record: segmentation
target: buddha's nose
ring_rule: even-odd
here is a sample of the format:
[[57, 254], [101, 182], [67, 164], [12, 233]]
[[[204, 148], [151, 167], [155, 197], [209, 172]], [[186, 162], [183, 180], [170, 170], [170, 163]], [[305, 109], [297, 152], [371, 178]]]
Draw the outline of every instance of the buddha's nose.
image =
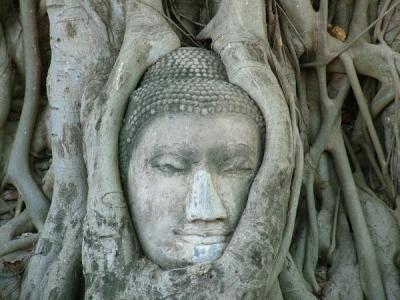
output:
[[214, 187], [210, 174], [205, 170], [200, 169], [196, 171], [193, 179], [193, 183], [191, 192], [188, 196], [186, 204], [186, 217], [188, 221], [192, 222], [198, 220], [206, 221], [210, 222], [211, 221], [222, 220], [227, 218], [227, 213], [225, 208]]

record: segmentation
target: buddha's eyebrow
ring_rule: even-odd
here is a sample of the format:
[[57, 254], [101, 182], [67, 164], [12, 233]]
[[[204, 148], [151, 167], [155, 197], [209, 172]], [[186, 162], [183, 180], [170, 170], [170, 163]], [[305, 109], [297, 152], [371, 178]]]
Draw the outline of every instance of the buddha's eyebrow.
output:
[[150, 155], [152, 157], [156, 157], [165, 154], [171, 154], [175, 155], [180, 156], [186, 159], [192, 159], [195, 157], [197, 152], [188, 145], [175, 144], [173, 145], [160, 145], [156, 146]]
[[213, 148], [210, 152], [215, 158], [220, 159], [237, 155], [245, 155], [249, 157], [250, 158], [256, 157], [256, 152], [249, 146], [245, 144], [230, 144], [226, 145], [219, 145]]

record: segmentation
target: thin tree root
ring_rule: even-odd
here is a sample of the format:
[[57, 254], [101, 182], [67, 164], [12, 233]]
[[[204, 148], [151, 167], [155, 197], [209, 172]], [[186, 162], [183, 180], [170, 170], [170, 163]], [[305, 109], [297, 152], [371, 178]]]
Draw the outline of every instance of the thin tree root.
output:
[[26, 237], [22, 237], [5, 243], [0, 246], [0, 256], [2, 256], [18, 250], [23, 250], [31, 247], [37, 242], [39, 235], [39, 234], [35, 233], [37, 234], [32, 234]]
[[[362, 141], [360, 145], [366, 156], [369, 162], [372, 169], [380, 182], [381, 182], [382, 186], [385, 186], [385, 181], [383, 175], [375, 158], [375, 154], [368, 143], [364, 140], [365, 141]], [[387, 205], [391, 205], [390, 201]]]
[[7, 203], [0, 198], [0, 215], [6, 213], [12, 213], [13, 211], [16, 207], [16, 203]]
[[382, 170], [382, 173], [386, 188], [389, 194], [392, 201], [395, 199], [396, 194], [395, 190], [394, 185], [390, 177], [388, 169], [388, 164], [385, 157], [384, 152], [375, 129], [365, 96], [360, 85], [354, 65], [351, 58], [345, 54], [341, 54], [341, 59], [345, 67], [355, 95], [362, 117], [366, 125], [376, 153], [378, 158], [378, 161]]
[[4, 174], [5, 162], [4, 152], [6, 154], [6, 147], [7, 147], [5, 139], [6, 131], [5, 126], [10, 110], [12, 79], [10, 60], [8, 54], [6, 42], [2, 26], [0, 23], [0, 155], [0, 183]]
[[337, 226], [339, 212], [340, 202], [340, 188], [337, 193], [337, 196], [336, 201], [334, 214], [332, 222], [331, 238], [331, 242], [330, 247], [327, 254], [327, 259], [330, 263], [332, 261], [332, 257], [336, 247]]
[[10, 108], [11, 96], [11, 68], [5, 39], [2, 27], [0, 24], [0, 128], [3, 128], [8, 116]]
[[34, 181], [29, 166], [29, 151], [34, 130], [38, 106], [39, 106], [41, 66], [39, 55], [37, 32], [36, 9], [36, 3], [33, 1], [27, 1], [21, 0], [20, 5], [22, 20], [24, 44], [26, 50], [24, 54], [25, 58], [25, 98], [22, 112], [16, 135], [14, 140], [7, 170], [6, 180], [3, 184], [7, 182], [13, 183], [17, 188], [25, 203], [33, 223], [38, 230], [42, 228], [46, 218], [49, 206], [48, 201]]
[[330, 300], [353, 299], [353, 300], [364, 299], [363, 295], [362, 286], [360, 280], [360, 270], [359, 265], [357, 262], [357, 255], [349, 225], [345, 213], [343, 209], [339, 209], [337, 228], [338, 247], [332, 256], [332, 264], [329, 273], [329, 280], [326, 284], [326, 287], [323, 292], [323, 299]]
[[14, 217], [18, 216], [21, 213], [22, 209], [23, 202], [20, 196], [17, 200], [17, 201], [15, 209]]
[[30, 232], [34, 229], [29, 215], [25, 209], [22, 213], [12, 219], [0, 228], [0, 243], [8, 241], [19, 235], [26, 232]]
[[[304, 177], [304, 182], [307, 194], [308, 214], [309, 227], [308, 228], [309, 232], [307, 238], [307, 249], [304, 267], [304, 276], [313, 287], [314, 291], [318, 292], [320, 289], [315, 277], [315, 270], [318, 260], [319, 245], [318, 232], [317, 213], [315, 207], [314, 184], [315, 172], [319, 163], [322, 154], [327, 148], [333, 132], [340, 126], [339, 121], [339, 116], [343, 102], [349, 90], [349, 84], [346, 78], [343, 82], [334, 99], [330, 99], [327, 89], [326, 70], [326, 66], [317, 67], [317, 73], [321, 103], [321, 113], [323, 120], [319, 127], [319, 131], [306, 157], [306, 161], [308, 162]], [[322, 53], [318, 56], [323, 58], [324, 49], [322, 49]], [[325, 4], [325, 11], [327, 9]]]
[[[293, 260], [295, 264], [299, 270], [303, 270], [304, 262], [306, 253], [307, 231], [308, 233], [307, 223], [305, 222], [301, 222], [298, 229], [297, 233], [294, 237], [294, 241], [292, 241], [291, 250], [290, 252], [292, 256]], [[303, 215], [300, 216], [303, 217]]]
[[357, 189], [352, 173], [341, 133], [338, 129], [335, 135], [334, 141], [331, 146], [330, 150], [343, 194], [345, 208], [351, 224], [354, 234], [357, 255], [360, 265], [361, 280], [364, 291], [368, 299], [385, 299], [385, 294], [375, 252], [361, 205]]
[[283, 295], [284, 295], [284, 299], [289, 300], [301, 299], [308, 300], [316, 300], [317, 298], [311, 293], [311, 288], [303, 278], [290, 255], [286, 259], [284, 267], [282, 271], [279, 276], [279, 281]]
[[375, 118], [393, 101], [395, 95], [392, 86], [383, 82], [381, 87], [371, 102], [370, 108], [372, 117]]
[[319, 245], [318, 230], [317, 213], [315, 206], [314, 183], [315, 172], [311, 172], [307, 178], [306, 187], [306, 193], [308, 217], [308, 232], [306, 246], [306, 253], [303, 271], [305, 279], [310, 283], [316, 293], [318, 293], [320, 289], [315, 276], [315, 270], [317, 263], [318, 259]]
[[332, 242], [333, 227], [335, 211], [336, 196], [335, 196], [337, 189], [337, 184], [335, 176], [331, 169], [330, 158], [327, 153], [323, 153], [318, 166], [318, 176], [317, 185], [318, 193], [320, 201], [320, 209], [318, 213], [319, 239], [319, 252], [323, 257], [327, 255], [331, 246]]

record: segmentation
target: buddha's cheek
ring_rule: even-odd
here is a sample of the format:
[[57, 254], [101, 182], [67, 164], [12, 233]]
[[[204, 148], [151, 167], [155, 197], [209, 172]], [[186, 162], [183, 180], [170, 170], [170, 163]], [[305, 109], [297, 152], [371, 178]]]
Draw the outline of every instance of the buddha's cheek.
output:
[[188, 189], [186, 185], [187, 179], [183, 176], [177, 176], [167, 177], [159, 175], [157, 171], [148, 173], [148, 172], [134, 178], [135, 183], [132, 187], [131, 192], [131, 207], [135, 225], [140, 240], [146, 252], [152, 252], [152, 248], [157, 247], [171, 249], [174, 244], [170, 242], [175, 240], [175, 236], [172, 230], [184, 222], [185, 204], [185, 200]]

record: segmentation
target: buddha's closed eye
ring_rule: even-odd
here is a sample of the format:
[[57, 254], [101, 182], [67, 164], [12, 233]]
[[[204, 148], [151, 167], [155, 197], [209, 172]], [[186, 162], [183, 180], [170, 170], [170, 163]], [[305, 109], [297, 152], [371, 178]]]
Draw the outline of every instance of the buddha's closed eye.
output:
[[152, 168], [156, 169], [166, 175], [182, 174], [186, 172], [190, 169], [190, 165], [186, 159], [182, 156], [174, 154], [166, 153], [168, 154], [161, 154], [151, 159], [150, 163]]
[[236, 174], [234, 173], [250, 172], [254, 171], [255, 167], [254, 164], [248, 157], [240, 155], [241, 156], [236, 156], [227, 158], [221, 165], [219, 170], [225, 173]]
[[[163, 153], [165, 154], [160, 154], [154, 157], [150, 160], [150, 164], [152, 168], [160, 172], [164, 175], [170, 176], [175, 175], [180, 175], [187, 174], [192, 168], [192, 161], [180, 155], [171, 153]], [[212, 163], [217, 168], [220, 173], [231, 175], [236, 174], [247, 174], [253, 172], [255, 168], [254, 163], [248, 156], [244, 155], [232, 155], [224, 158], [222, 162]]]

